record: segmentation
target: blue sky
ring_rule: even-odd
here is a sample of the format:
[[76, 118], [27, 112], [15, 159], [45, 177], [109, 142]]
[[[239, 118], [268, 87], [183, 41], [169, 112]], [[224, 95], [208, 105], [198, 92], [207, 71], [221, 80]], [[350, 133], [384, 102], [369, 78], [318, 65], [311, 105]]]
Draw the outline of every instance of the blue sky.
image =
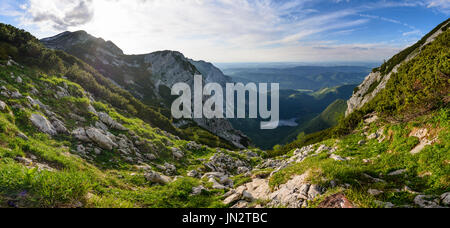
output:
[[175, 50], [183, 52], [187, 57], [214, 62], [283, 62], [380, 61], [388, 58], [403, 48], [415, 42], [441, 22], [450, 17], [450, 0], [281, 0], [141, 0], [137, 1], [117, 0], [2, 0], [0, 4], [0, 21], [28, 30], [39, 38], [51, 36], [67, 30], [85, 30], [91, 34], [114, 42], [128, 54], [139, 54], [162, 50]]

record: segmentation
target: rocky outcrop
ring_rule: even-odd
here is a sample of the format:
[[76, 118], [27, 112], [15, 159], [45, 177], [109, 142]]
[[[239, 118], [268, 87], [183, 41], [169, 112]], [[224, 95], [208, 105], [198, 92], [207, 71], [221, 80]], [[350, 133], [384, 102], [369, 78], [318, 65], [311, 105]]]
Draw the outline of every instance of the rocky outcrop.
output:
[[51, 135], [56, 135], [57, 133], [57, 132], [52, 125], [47, 119], [47, 118], [39, 114], [38, 114], [35, 113], [30, 116], [30, 120], [35, 127], [39, 129], [38, 130], [44, 133]]
[[164, 185], [170, 183], [171, 181], [170, 177], [168, 177], [159, 173], [151, 171], [147, 173], [144, 176], [146, 180], [152, 183], [160, 184]]
[[113, 150], [111, 149], [115, 148], [119, 146], [108, 136], [103, 133], [99, 130], [95, 128], [88, 128], [87, 127], [86, 132], [87, 137], [104, 149], [109, 150]]
[[122, 131], [126, 131], [129, 130], [122, 125], [116, 121], [111, 118], [108, 114], [101, 112], [99, 112], [98, 115], [99, 119], [105, 124], [111, 128], [114, 129]]
[[[213, 172], [217, 172], [227, 174], [236, 174], [240, 167], [246, 167], [248, 171], [252, 167], [247, 163], [246, 162], [223, 153], [218, 153], [211, 157], [209, 161], [205, 163], [204, 162], [204, 166], [208, 171]], [[241, 171], [243, 170], [242, 168]]]
[[228, 193], [225, 196], [224, 204], [231, 204], [235, 203], [235, 207], [248, 207], [250, 203], [259, 200], [269, 202], [264, 206], [273, 207], [302, 208], [308, 206], [308, 202], [313, 200], [325, 191], [320, 186], [311, 184], [306, 181], [308, 174], [303, 174], [292, 178], [292, 179], [285, 184], [279, 186], [277, 190], [272, 192], [269, 186], [269, 181], [265, 179], [255, 179], [251, 182], [232, 190]]
[[348, 101], [348, 108], [346, 112], [346, 116], [361, 108], [366, 104], [372, 100], [379, 92], [385, 88], [392, 75], [393, 74], [397, 73], [400, 66], [408, 62], [419, 54], [421, 49], [433, 41], [438, 36], [444, 31], [441, 29], [448, 25], [450, 22], [445, 24], [427, 39], [425, 43], [416, 50], [414, 51], [408, 56], [400, 63], [393, 68], [392, 71], [385, 75], [379, 72], [373, 72], [368, 75], [362, 84], [358, 86], [357, 91], [353, 95]]

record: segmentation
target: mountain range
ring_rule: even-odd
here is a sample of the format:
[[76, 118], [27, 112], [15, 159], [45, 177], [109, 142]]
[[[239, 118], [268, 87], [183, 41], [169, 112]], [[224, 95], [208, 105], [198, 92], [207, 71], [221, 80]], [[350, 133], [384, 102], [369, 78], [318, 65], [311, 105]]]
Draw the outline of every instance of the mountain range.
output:
[[[68, 32], [40, 41], [29, 33], [6, 24], [0, 24], [0, 207], [93, 208], [279, 208], [441, 208], [450, 206], [450, 131], [449, 127], [450, 77], [450, 18], [439, 25], [415, 44], [402, 51], [371, 72], [359, 86], [344, 85], [318, 86], [314, 91], [294, 90], [281, 90], [282, 102], [312, 111], [303, 123], [290, 119], [298, 117], [296, 110], [283, 109], [284, 124], [295, 130], [286, 137], [293, 139], [267, 150], [251, 147], [246, 136], [233, 128], [230, 122], [213, 123], [199, 120], [183, 123], [174, 121], [167, 114], [167, 105], [172, 99], [166, 94], [171, 85], [180, 79], [191, 84], [193, 74], [200, 73], [206, 75], [205, 81], [226, 82], [232, 80], [211, 64], [188, 59], [178, 52], [165, 51], [133, 56], [125, 55], [114, 43], [95, 38], [84, 32]], [[250, 137], [269, 139], [257, 132]]]

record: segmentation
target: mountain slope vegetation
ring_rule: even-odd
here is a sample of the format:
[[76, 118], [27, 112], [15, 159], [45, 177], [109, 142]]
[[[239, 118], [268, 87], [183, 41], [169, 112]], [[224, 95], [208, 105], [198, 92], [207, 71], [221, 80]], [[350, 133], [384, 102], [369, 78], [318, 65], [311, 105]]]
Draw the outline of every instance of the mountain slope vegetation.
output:
[[[0, 207], [77, 207], [228, 208], [286, 207], [291, 208], [347, 208], [358, 207], [381, 208], [437, 208], [450, 206], [450, 138], [449, 117], [450, 31], [446, 22], [436, 28], [427, 40], [384, 76], [390, 80], [372, 86], [367, 79], [353, 93], [353, 97], [365, 94], [369, 88], [374, 87], [371, 99], [341, 119], [337, 126], [312, 134], [302, 134], [292, 143], [266, 151], [255, 149], [230, 150], [217, 146], [211, 147], [194, 142], [173, 126], [164, 124], [159, 127], [154, 121], [171, 122], [158, 115], [150, 120], [139, 116], [151, 109], [117, 86], [80, 60], [64, 52], [46, 49], [30, 34], [7, 25], [0, 26]], [[316, 121], [327, 124], [333, 123], [345, 107], [345, 102], [337, 101], [318, 117]], [[382, 76], [381, 72], [375, 71], [367, 77]], [[320, 98], [324, 92], [314, 94]], [[208, 136], [195, 135], [203, 139]]]

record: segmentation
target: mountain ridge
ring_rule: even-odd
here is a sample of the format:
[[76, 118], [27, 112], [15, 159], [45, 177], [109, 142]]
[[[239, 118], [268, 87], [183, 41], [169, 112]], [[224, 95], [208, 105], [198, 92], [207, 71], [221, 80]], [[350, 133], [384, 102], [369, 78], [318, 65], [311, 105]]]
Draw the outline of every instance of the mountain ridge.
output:
[[[181, 52], [175, 51], [158, 51], [146, 54], [134, 55], [124, 55], [122, 51], [110, 41], [107, 42], [100, 38], [96, 38], [84, 31], [76, 32], [65, 32], [49, 38], [42, 39], [41, 42], [49, 48], [62, 50], [81, 58], [119, 86], [129, 91], [143, 102], [156, 108], [164, 107], [167, 118], [171, 118], [169, 112], [173, 98], [170, 92], [172, 86], [179, 82], [183, 82], [193, 87], [195, 74], [202, 74], [205, 83], [213, 82], [217, 82], [223, 85], [230, 81], [229, 77], [225, 76], [221, 71], [210, 63], [202, 61], [196, 61], [186, 58]], [[250, 140], [241, 132], [233, 128], [229, 121], [222, 119], [207, 120], [203, 119], [194, 119], [193, 121], [201, 127], [211, 132], [228, 141], [238, 148], [244, 148], [250, 146]], [[184, 126], [185, 121], [181, 121], [177, 126]]]

